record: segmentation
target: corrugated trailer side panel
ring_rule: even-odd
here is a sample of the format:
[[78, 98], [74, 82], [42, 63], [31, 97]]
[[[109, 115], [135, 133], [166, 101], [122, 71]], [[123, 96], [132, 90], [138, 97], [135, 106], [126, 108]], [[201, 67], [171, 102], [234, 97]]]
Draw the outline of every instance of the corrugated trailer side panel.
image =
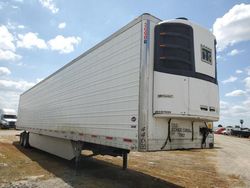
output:
[[[128, 149], [132, 147], [137, 147], [138, 131], [138, 119], [139, 81], [140, 58], [142, 29], [141, 21], [138, 21], [130, 27], [98, 47], [68, 66], [59, 71], [55, 74], [20, 96], [18, 127], [34, 132], [71, 139], [75, 137], [74, 134], [81, 135], [82, 140]], [[120, 142], [133, 140], [127, 146]], [[136, 117], [136, 121], [131, 121], [131, 117]], [[64, 136], [69, 134], [73, 136]]]

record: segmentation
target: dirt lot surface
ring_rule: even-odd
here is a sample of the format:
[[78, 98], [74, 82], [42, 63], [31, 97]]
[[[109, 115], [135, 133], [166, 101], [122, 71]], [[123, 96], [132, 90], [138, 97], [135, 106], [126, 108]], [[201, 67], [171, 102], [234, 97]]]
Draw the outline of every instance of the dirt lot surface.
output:
[[121, 170], [122, 159], [120, 157], [100, 156], [92, 158], [83, 158], [81, 162], [79, 171], [75, 175], [74, 164], [72, 161], [67, 161], [36, 149], [27, 149], [21, 148], [18, 144], [18, 137], [14, 135], [21, 133], [13, 130], [0, 130], [0, 187], [38, 187], [42, 188], [57, 187], [61, 188], [80, 187], [116, 187], [120, 188], [133, 187], [231, 187], [250, 187], [250, 140], [246, 139], [217, 135], [215, 136], [216, 147], [213, 149], [176, 151], [139, 153], [133, 152], [129, 154], [129, 165], [126, 171]]

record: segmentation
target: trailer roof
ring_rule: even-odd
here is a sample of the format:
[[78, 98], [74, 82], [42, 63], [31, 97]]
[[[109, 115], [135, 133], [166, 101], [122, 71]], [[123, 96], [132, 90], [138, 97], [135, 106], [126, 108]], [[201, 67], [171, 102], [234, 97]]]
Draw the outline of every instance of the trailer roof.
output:
[[59, 72], [63, 70], [75, 62], [93, 51], [103, 45], [107, 42], [114, 38], [125, 31], [139, 22], [145, 19], [149, 19], [149, 20], [158, 22], [162, 21], [162, 20], [148, 13], [143, 13], [143, 14], [136, 18], [120, 29], [114, 33], [110, 35], [110, 36], [99, 43], [97, 44], [93, 47], [86, 51], [82, 54], [65, 65], [47, 77], [46, 78], [35, 85], [21, 94], [21, 96], [39, 85], [47, 80]]

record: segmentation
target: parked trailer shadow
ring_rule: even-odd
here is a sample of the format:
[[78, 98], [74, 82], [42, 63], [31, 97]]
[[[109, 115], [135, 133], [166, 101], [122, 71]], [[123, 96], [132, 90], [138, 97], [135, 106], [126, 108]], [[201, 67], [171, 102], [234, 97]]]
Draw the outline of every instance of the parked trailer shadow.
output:
[[169, 188], [177, 188], [181, 187], [171, 183], [155, 177], [145, 174], [141, 172], [129, 169], [123, 171], [119, 165], [112, 164], [104, 161], [93, 158], [87, 158], [82, 156], [79, 166], [78, 170], [77, 175], [75, 174], [74, 161], [68, 161], [43, 151], [33, 148], [26, 149], [21, 147], [18, 142], [14, 142], [13, 144], [18, 150], [24, 154], [33, 161], [37, 162], [40, 166], [57, 177], [62, 179], [65, 182], [73, 187], [118, 187], [124, 188], [129, 187], [153, 187], [162, 188], [160, 187]]

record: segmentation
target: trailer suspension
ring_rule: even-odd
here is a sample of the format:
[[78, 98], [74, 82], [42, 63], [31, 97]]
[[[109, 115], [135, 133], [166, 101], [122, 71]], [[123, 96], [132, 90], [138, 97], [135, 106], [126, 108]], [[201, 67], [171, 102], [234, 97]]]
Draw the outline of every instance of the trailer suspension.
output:
[[72, 141], [73, 149], [74, 149], [75, 159], [75, 171], [77, 175], [77, 173], [81, 157], [82, 145], [83, 147], [83, 142], [79, 141]]
[[20, 136], [19, 144], [24, 147], [27, 148], [29, 148], [30, 147], [29, 142], [29, 132], [24, 131], [24, 132], [21, 133]]

